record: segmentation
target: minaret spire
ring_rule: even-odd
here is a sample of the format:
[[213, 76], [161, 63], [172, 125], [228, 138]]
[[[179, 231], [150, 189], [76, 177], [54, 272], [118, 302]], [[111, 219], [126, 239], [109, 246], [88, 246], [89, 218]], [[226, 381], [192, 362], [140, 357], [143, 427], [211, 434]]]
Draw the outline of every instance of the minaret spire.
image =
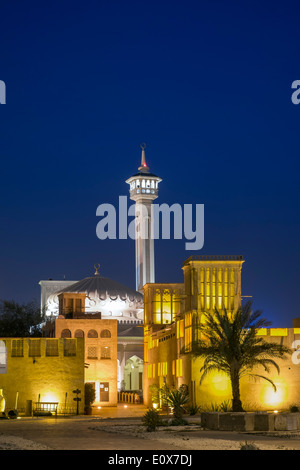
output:
[[135, 246], [136, 250], [136, 290], [143, 293], [143, 286], [147, 283], [155, 283], [154, 248], [154, 238], [152, 238], [152, 230], [153, 224], [151, 207], [153, 202], [158, 196], [158, 185], [163, 179], [150, 172], [146, 162], [145, 153], [145, 146], [144, 142], [141, 146], [142, 151], [141, 160], [141, 165], [138, 169], [138, 173], [125, 180], [130, 186], [130, 196], [131, 200], [135, 201], [136, 219], [135, 218], [136, 230]]
[[141, 159], [141, 166], [137, 169], [140, 171], [144, 173], [148, 173], [149, 172], [149, 168], [146, 163], [145, 152], [146, 145], [145, 143], [141, 143], [140, 146], [142, 150]]

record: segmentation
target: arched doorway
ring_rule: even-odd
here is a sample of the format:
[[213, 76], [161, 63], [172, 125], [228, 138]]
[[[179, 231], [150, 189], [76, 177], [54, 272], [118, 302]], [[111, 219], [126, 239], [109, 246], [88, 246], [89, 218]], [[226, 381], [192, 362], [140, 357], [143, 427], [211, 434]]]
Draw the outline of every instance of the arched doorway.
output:
[[143, 360], [137, 356], [133, 355], [128, 359], [125, 364], [124, 373], [125, 391], [142, 391], [143, 385]]

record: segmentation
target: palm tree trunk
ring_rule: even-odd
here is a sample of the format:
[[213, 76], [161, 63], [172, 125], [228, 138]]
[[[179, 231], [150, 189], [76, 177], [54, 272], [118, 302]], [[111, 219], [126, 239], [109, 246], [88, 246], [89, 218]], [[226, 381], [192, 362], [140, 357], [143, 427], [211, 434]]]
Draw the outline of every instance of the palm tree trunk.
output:
[[230, 376], [231, 380], [232, 394], [232, 411], [235, 412], [240, 412], [244, 411], [242, 405], [242, 403], [240, 397], [240, 389], [239, 376], [238, 372], [234, 370], [235, 371], [232, 371]]

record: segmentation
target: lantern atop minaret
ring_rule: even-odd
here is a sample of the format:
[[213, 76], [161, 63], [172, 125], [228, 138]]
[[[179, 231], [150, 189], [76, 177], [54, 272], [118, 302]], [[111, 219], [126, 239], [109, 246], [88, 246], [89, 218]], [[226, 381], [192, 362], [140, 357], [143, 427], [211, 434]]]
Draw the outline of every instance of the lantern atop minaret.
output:
[[[141, 158], [141, 164], [137, 173], [125, 181], [130, 185], [130, 198], [136, 202], [136, 216], [135, 220], [136, 226], [136, 236], [135, 240], [136, 252], [136, 290], [143, 293], [143, 286], [148, 283], [155, 283], [154, 252], [154, 240], [151, 236], [153, 223], [151, 205], [152, 207], [152, 201], [158, 197], [158, 185], [163, 179], [150, 172], [146, 162], [145, 151], [145, 144], [141, 144], [142, 153]], [[143, 210], [139, 209], [142, 204]]]
[[141, 158], [141, 164], [138, 169], [138, 173], [135, 174], [125, 181], [130, 185], [130, 198], [136, 202], [141, 199], [155, 200], [158, 196], [158, 185], [162, 180], [161, 178], [152, 173], [150, 173], [149, 168], [146, 162], [145, 153], [146, 144], [141, 144], [142, 153]]

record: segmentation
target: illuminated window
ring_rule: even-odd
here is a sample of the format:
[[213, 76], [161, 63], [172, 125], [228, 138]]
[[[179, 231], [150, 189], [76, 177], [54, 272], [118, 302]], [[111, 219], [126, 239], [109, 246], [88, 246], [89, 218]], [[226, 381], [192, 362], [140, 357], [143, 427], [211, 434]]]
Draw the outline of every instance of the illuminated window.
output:
[[58, 344], [58, 340], [56, 339], [46, 339], [46, 356], [59, 356]]
[[187, 352], [191, 350], [192, 334], [192, 329], [193, 328], [189, 327], [185, 329], [185, 351]]
[[182, 359], [177, 359], [176, 362], [176, 377], [182, 377]]
[[12, 343], [11, 356], [14, 357], [23, 357], [23, 339], [15, 339], [11, 341], [13, 342]]
[[163, 292], [163, 306], [162, 319], [162, 323], [165, 324], [171, 323], [172, 319], [171, 304], [171, 293], [169, 289], [165, 289]]
[[34, 357], [41, 356], [41, 343], [40, 339], [29, 339], [29, 355], [30, 357]]
[[181, 320], [176, 322], [176, 333], [177, 339], [182, 338], [184, 335], [184, 320]]
[[101, 359], [111, 359], [111, 356], [110, 347], [104, 346], [106, 347], [101, 347]]
[[76, 340], [74, 339], [64, 338], [64, 356], [76, 356]]
[[176, 365], [176, 361], [174, 360], [172, 360], [172, 375], [175, 375], [176, 370], [175, 365]]
[[100, 337], [103, 338], [111, 338], [111, 334], [110, 330], [106, 329], [105, 329], [101, 331]]
[[146, 342], [144, 345], [144, 362], [148, 362], [148, 345]]
[[90, 338], [97, 338], [98, 336], [98, 334], [96, 330], [92, 329], [93, 330], [89, 330], [88, 333], [87, 337]]
[[161, 322], [161, 294], [159, 289], [156, 289], [153, 298], [153, 323], [156, 324], [160, 324]]

